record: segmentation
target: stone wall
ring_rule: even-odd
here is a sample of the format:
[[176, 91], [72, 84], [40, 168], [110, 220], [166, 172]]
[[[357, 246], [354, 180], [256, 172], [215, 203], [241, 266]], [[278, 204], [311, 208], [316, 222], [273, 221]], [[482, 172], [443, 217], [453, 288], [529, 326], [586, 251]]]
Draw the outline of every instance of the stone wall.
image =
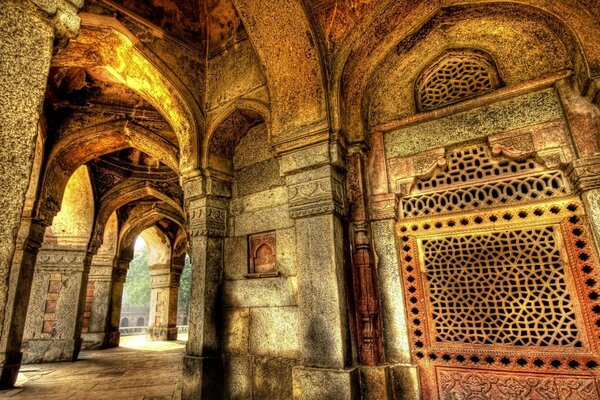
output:
[[[239, 142], [234, 159], [235, 174], [232, 198], [230, 202], [229, 235], [225, 240], [223, 304], [225, 308], [223, 338], [226, 371], [225, 388], [228, 398], [235, 399], [291, 398], [292, 385], [292, 368], [296, 363], [299, 351], [298, 333], [297, 284], [296, 278], [295, 245], [296, 241], [294, 223], [288, 216], [288, 198], [284, 179], [280, 176], [278, 159], [273, 158], [267, 145], [267, 132], [264, 123], [252, 128]], [[269, 232], [275, 237], [276, 249], [276, 272], [263, 275], [251, 273], [249, 256], [250, 236], [254, 234]]]

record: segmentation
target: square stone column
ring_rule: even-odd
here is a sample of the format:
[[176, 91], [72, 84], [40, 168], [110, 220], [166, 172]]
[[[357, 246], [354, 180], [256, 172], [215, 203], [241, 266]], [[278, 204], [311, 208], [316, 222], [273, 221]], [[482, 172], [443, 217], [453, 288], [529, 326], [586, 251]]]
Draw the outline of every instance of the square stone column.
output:
[[69, 248], [42, 248], [39, 253], [35, 271], [24, 335], [23, 352], [23, 363], [32, 363], [76, 360], [82, 345], [81, 333], [83, 318], [83, 314], [91, 257], [87, 250], [80, 250]]
[[117, 259], [112, 272], [112, 279], [108, 320], [107, 332], [103, 346], [104, 348], [119, 347], [120, 333], [119, 329], [120, 325], [120, 318], [122, 306], [123, 292], [129, 266], [132, 259], [132, 255], [125, 256], [123, 255]]
[[222, 343], [219, 335], [222, 325], [222, 319], [220, 307], [220, 299], [223, 277], [223, 248], [226, 229], [227, 199], [216, 195], [213, 187], [197, 171], [181, 179], [185, 197], [189, 240], [188, 249], [192, 267], [188, 340], [183, 360], [182, 383], [182, 399], [220, 399], [223, 395], [223, 378]]
[[83, 313], [82, 336], [83, 343], [82, 348], [86, 350], [104, 347], [111, 342], [109, 325], [111, 298], [113, 281], [114, 257], [106, 257], [94, 256], [90, 270]]
[[322, 143], [315, 146], [284, 155], [281, 159], [282, 170], [286, 173], [286, 184], [288, 188], [289, 214], [295, 220], [298, 273], [298, 289], [300, 356], [300, 366], [293, 369], [293, 395], [295, 399], [356, 399], [359, 395], [357, 369], [350, 368], [352, 357], [347, 301], [344, 256], [344, 230], [343, 221], [344, 211], [343, 165], [339, 156], [341, 150], [337, 144]]
[[153, 265], [148, 267], [151, 279], [151, 292], [150, 309], [148, 329], [146, 337], [148, 341], [158, 341], [177, 340], [177, 315], [178, 293], [181, 271], [172, 271], [169, 265]]
[[[12, 387], [16, 379], [20, 363], [20, 343], [23, 330], [28, 290], [31, 284], [31, 275], [26, 268], [13, 273], [11, 269], [17, 234], [33, 161], [34, 145], [50, 64], [54, 39], [64, 39], [75, 35], [79, 29], [78, 9], [82, 4], [81, 0], [55, 0], [51, 1], [31, 0], [6, 0], [0, 8], [0, 113], [3, 117], [0, 123], [0, 146], [4, 150], [0, 156], [0, 262], [0, 308], [3, 322], [0, 334], [0, 388]], [[37, 244], [35, 240], [28, 240], [22, 244], [25, 250], [20, 258], [24, 263], [33, 265]], [[26, 299], [24, 307], [18, 295], [16, 301], [9, 300], [9, 290], [22, 290]]]

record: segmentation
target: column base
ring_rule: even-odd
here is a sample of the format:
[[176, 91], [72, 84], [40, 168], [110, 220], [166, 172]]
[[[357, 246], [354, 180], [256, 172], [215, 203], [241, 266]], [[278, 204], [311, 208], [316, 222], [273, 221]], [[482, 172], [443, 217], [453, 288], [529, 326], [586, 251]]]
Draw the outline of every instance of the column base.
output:
[[146, 339], [149, 341], [164, 341], [177, 340], [177, 336], [178, 332], [177, 327], [169, 327], [171, 328], [163, 327], [149, 327], [146, 334]]
[[327, 400], [356, 400], [360, 399], [359, 377], [357, 369], [353, 368], [348, 370], [338, 370], [318, 368], [312, 368], [299, 366], [293, 368], [292, 372], [293, 386], [293, 400], [310, 400], [314, 399]]
[[419, 387], [418, 370], [416, 366], [399, 364], [395, 365], [369, 366], [362, 366], [358, 367], [360, 378], [361, 399], [366, 400], [421, 400]]
[[204, 400], [223, 399], [223, 361], [221, 357], [197, 357], [186, 355], [183, 358], [182, 381], [182, 387], [181, 400], [201, 399]]
[[82, 333], [81, 337], [82, 339], [82, 350], [93, 350], [107, 348], [118, 347], [119, 344], [120, 334], [119, 332], [90, 332], [88, 333]]
[[31, 339], [23, 344], [23, 364], [52, 362], [65, 361], [76, 361], [82, 345], [82, 338], [77, 339]]
[[119, 347], [120, 341], [120, 332], [118, 331], [114, 331], [112, 332], [107, 332], [105, 335], [105, 340], [102, 347], [105, 348], [110, 348]]
[[420, 383], [418, 371], [418, 367], [413, 365], [401, 364], [395, 364], [387, 367], [389, 371], [391, 392], [392, 392], [394, 400], [420, 400], [421, 398]]
[[2, 369], [0, 375], [0, 390], [12, 388], [16, 381], [23, 357], [23, 353], [19, 352], [15, 352], [13, 353], [0, 353], [0, 364]]

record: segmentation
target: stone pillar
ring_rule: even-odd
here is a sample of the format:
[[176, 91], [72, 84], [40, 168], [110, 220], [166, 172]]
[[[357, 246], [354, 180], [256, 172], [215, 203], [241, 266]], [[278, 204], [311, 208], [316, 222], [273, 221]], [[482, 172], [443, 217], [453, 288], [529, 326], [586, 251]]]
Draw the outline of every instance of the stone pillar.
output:
[[222, 399], [223, 366], [221, 353], [222, 345], [219, 335], [222, 325], [220, 299], [223, 277], [223, 247], [226, 228], [227, 199], [219, 196], [217, 191], [197, 172], [188, 175], [182, 179], [182, 186], [184, 190], [188, 229], [188, 251], [191, 261], [192, 271], [190, 295], [189, 336], [183, 361], [182, 382], [182, 399]]
[[[3, 150], [0, 156], [0, 187], [1, 191], [0, 226], [0, 318], [2, 329], [0, 333], [0, 388], [12, 387], [16, 379], [21, 360], [20, 347], [32, 274], [30, 268], [35, 264], [34, 260], [41, 241], [40, 234], [44, 229], [32, 228], [35, 232], [20, 244], [24, 250], [20, 258], [23, 268], [13, 273], [12, 269], [17, 233], [19, 226], [26, 192], [33, 163], [34, 145], [52, 54], [54, 38], [65, 39], [75, 35], [79, 29], [78, 9], [82, 4], [83, 0], [54, 0], [50, 1], [32, 0], [6, 0], [0, 8], [0, 113], [3, 117], [0, 123], [0, 146]], [[23, 296], [17, 296], [15, 301], [9, 301], [9, 291], [17, 288]]]
[[350, 368], [352, 357], [346, 290], [346, 280], [344, 264], [344, 229], [342, 217], [344, 213], [344, 200], [341, 151], [337, 143], [323, 143], [283, 155], [281, 159], [281, 169], [286, 175], [290, 217], [295, 220], [298, 274], [298, 289], [300, 365], [293, 369], [293, 395], [295, 399], [358, 399], [358, 375], [355, 368]]
[[81, 333], [84, 307], [91, 255], [87, 250], [75, 249], [68, 247], [47, 247], [43, 246], [39, 253], [35, 270], [25, 328], [23, 348], [23, 363], [32, 363], [76, 360], [82, 345]]
[[148, 267], [151, 279], [151, 293], [149, 321], [147, 334], [146, 336], [148, 341], [156, 341], [177, 340], [177, 316], [178, 294], [179, 284], [181, 273], [181, 269], [171, 269], [171, 265], [153, 265]]
[[126, 280], [128, 268], [133, 256], [133, 251], [129, 251], [132, 254], [122, 255], [116, 260], [112, 273], [112, 282], [110, 296], [109, 295], [110, 301], [107, 332], [103, 346], [104, 348], [117, 347], [119, 346], [120, 336], [119, 328], [120, 324], [120, 319], [124, 286]]
[[389, 391], [395, 394], [394, 399], [416, 400], [420, 398], [419, 383], [417, 367], [411, 364], [410, 346], [407, 327], [405, 299], [396, 241], [395, 229], [398, 213], [398, 199], [396, 194], [389, 191], [388, 181], [383, 144], [383, 137], [380, 132], [376, 132], [371, 135], [371, 147], [368, 172], [371, 177], [371, 194], [369, 204], [372, 237], [375, 256], [381, 313], [383, 342], [384, 364], [387, 371], [385, 381]]
[[89, 276], [83, 314], [82, 335], [83, 344], [82, 348], [86, 350], [100, 348], [104, 347], [113, 340], [110, 339], [111, 334], [109, 328], [110, 310], [113, 280], [113, 273], [115, 258], [96, 255], [93, 258]]

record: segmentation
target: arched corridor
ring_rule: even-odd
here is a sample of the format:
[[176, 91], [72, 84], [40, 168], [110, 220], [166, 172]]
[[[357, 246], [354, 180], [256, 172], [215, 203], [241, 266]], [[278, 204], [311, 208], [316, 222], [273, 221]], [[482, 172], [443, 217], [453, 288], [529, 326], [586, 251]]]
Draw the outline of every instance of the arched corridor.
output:
[[600, 400], [600, 0], [0, 0], [0, 391], [0, 398], [171, 398], [211, 400]]

